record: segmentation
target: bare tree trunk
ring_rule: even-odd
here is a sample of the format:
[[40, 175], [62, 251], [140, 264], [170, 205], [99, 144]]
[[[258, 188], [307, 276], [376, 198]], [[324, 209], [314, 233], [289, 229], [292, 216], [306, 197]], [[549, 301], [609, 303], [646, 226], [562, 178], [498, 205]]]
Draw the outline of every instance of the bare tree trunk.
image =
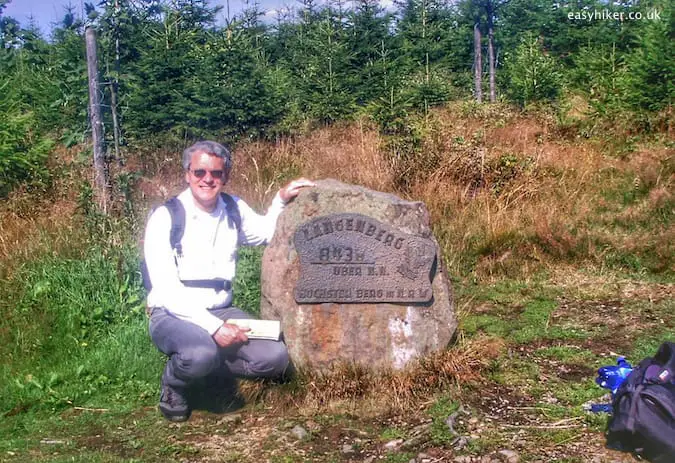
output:
[[474, 26], [474, 64], [475, 96], [478, 103], [482, 103], [482, 61], [481, 38], [481, 34], [478, 21]]
[[112, 79], [111, 86], [111, 107], [113, 130], [114, 145], [115, 153], [115, 158], [120, 165], [124, 165], [120, 155], [121, 132], [118, 115], [118, 97], [120, 66], [119, 35], [119, 24], [118, 20], [119, 14], [119, 4], [118, 0], [115, 0], [115, 20], [114, 29], [115, 53], [114, 70], [115, 74]]
[[[427, 7], [426, 2], [423, 2], [422, 19], [422, 40], [424, 44], [426, 38], [427, 16]], [[428, 50], [425, 54], [425, 83], [429, 85], [430, 79], [430, 68], [429, 55]], [[427, 97], [425, 92], [424, 104], [425, 108], [425, 116], [428, 116], [428, 104]]]
[[120, 128], [117, 107], [118, 109], [118, 84], [117, 77], [113, 76], [110, 83], [111, 101], [111, 112], [113, 128], [113, 136], [114, 142], [115, 158], [120, 165], [123, 165], [123, 161], [120, 155], [120, 137], [121, 132]]
[[92, 130], [94, 177], [94, 194], [100, 211], [107, 214], [108, 196], [108, 172], [105, 157], [103, 130], [103, 125], [101, 116], [98, 77], [98, 67], [96, 45], [96, 34], [93, 27], [87, 26], [85, 33], [89, 90], [89, 113]]
[[496, 102], [496, 69], [494, 47], [494, 10], [492, 6], [492, 2], [488, 0], [487, 5], [488, 37], [488, 47], [489, 69], [489, 80], [490, 102], [492, 103]]

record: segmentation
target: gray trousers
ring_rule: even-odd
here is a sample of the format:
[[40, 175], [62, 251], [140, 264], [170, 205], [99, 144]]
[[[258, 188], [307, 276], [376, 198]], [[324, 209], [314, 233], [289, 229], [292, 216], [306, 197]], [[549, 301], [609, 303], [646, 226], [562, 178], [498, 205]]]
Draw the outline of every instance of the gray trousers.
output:
[[[288, 367], [289, 359], [285, 344], [280, 341], [253, 339], [244, 344], [223, 348], [219, 347], [209, 333], [195, 324], [179, 319], [162, 308], [153, 308], [150, 319], [149, 329], [152, 340], [159, 350], [169, 356], [162, 378], [163, 384], [178, 388], [185, 388], [198, 379], [210, 376], [249, 378], [274, 378], [282, 376]], [[210, 309], [212, 314], [224, 320], [232, 318], [255, 318], [241, 310], [233, 307]]]

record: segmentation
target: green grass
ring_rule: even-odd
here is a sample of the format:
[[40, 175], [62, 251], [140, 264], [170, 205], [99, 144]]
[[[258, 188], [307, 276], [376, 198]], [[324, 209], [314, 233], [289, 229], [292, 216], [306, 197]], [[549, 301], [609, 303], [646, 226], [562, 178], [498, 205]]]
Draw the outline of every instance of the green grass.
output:
[[[24, 437], [9, 439], [0, 444], [0, 455], [14, 454], [14, 461], [85, 461], [120, 462], [136, 461], [153, 462], [178, 461], [189, 459], [199, 454], [199, 449], [187, 442], [190, 429], [172, 427], [165, 423], [155, 410], [146, 410], [138, 407], [127, 409], [123, 407], [103, 410], [84, 410], [72, 409], [60, 414], [49, 414], [42, 412], [26, 416], [24, 422], [28, 425], [23, 431]], [[47, 443], [50, 441], [63, 442], [63, 444]]]
[[563, 361], [569, 363], [576, 363], [589, 364], [597, 361], [597, 357], [589, 351], [580, 348], [576, 346], [552, 346], [548, 347], [543, 347], [536, 350], [535, 355], [545, 358]]
[[[484, 382], [477, 388], [488, 387], [491, 392], [500, 391], [512, 408], [501, 419], [545, 427], [563, 420], [563, 429], [515, 428], [500, 428], [498, 416], [496, 429], [470, 441], [465, 451], [472, 455], [483, 455], [500, 448], [512, 448], [517, 429], [518, 439], [527, 443], [526, 448], [517, 449], [525, 461], [542, 459], [541, 448], [564, 449], [582, 440], [603, 442], [602, 433], [607, 425], [607, 415], [587, 413], [580, 405], [598, 402], [608, 391], [599, 387], [594, 381], [598, 367], [615, 363], [616, 358], [608, 353], [618, 351], [634, 363], [654, 354], [662, 341], [675, 339], [675, 305], [663, 283], [673, 283], [662, 275], [657, 278], [649, 272], [599, 273], [588, 269], [588, 281], [603, 281], [606, 276], [606, 283], [554, 288], [539, 276], [530, 281], [504, 280], [481, 286], [472, 284], [457, 287], [458, 305], [466, 307], [461, 314], [460, 327], [469, 340], [485, 335], [501, 338], [507, 342], [506, 352], [491, 363]], [[648, 293], [622, 294], [625, 282], [644, 288], [652, 285]], [[442, 398], [431, 408], [447, 406], [447, 399]], [[567, 461], [585, 461], [583, 457], [569, 455]], [[439, 445], [449, 445], [440, 438]]]
[[582, 339], [588, 336], [589, 330], [581, 327], [571, 327], [551, 326], [550, 321], [551, 314], [559, 306], [557, 301], [547, 297], [535, 297], [530, 299], [526, 298], [521, 299], [521, 304], [509, 306], [498, 306], [488, 314], [469, 314], [462, 321], [462, 328], [467, 335], [475, 335], [480, 332], [505, 339], [505, 340], [519, 344], [529, 343], [541, 339]]
[[394, 427], [390, 427], [384, 429], [380, 434], [379, 439], [386, 442], [397, 439], [405, 439], [407, 435], [405, 431]]
[[[428, 411], [428, 415], [432, 418], [431, 435], [431, 442], [437, 445], [448, 445], [458, 437], [450, 433], [446, 420], [459, 409], [460, 405], [458, 401], [450, 396], [445, 395], [438, 398]], [[457, 432], [461, 432], [462, 427], [459, 421], [465, 417], [460, 414], [456, 418], [454, 427]]]
[[[60, 413], [77, 407], [109, 410], [105, 413], [124, 414], [155, 401], [162, 359], [150, 341], [147, 331], [142, 290], [134, 272], [124, 272], [125, 268], [134, 266], [137, 260], [134, 248], [114, 250], [91, 247], [80, 260], [46, 254], [31, 262], [26, 262], [6, 280], [0, 282], [0, 293], [4, 296], [0, 303], [0, 356], [9, 360], [0, 367], [0, 432], [4, 437], [0, 445], [0, 452], [15, 452], [35, 446], [36, 436], [57, 435], [63, 423], [59, 418]], [[91, 424], [82, 423], [83, 429], [100, 421], [101, 416], [90, 416]], [[114, 461], [102, 456], [88, 461]], [[89, 457], [81, 453], [77, 458], [83, 461]]]
[[[46, 255], [25, 264], [8, 279], [0, 282], [0, 293], [4, 296], [0, 302], [0, 355], [7, 360], [0, 368], [0, 413], [5, 414], [13, 410], [37, 407], [55, 410], [72, 405], [101, 406], [121, 395], [126, 395], [125, 401], [142, 402], [155, 393], [163, 357], [152, 344], [148, 335], [143, 291], [135, 273], [120, 274], [121, 264], [133, 267], [137, 260], [134, 249], [125, 249], [118, 253], [93, 247], [81, 260]], [[257, 313], [260, 290], [259, 279], [261, 250], [247, 249], [242, 252], [236, 289], [241, 308]]]
[[[155, 429], [157, 421], [163, 421], [154, 409], [164, 357], [153, 345], [148, 334], [143, 291], [136, 271], [138, 260], [134, 247], [112, 250], [94, 245], [79, 259], [46, 254], [21, 266], [6, 280], [0, 282], [0, 355], [7, 360], [0, 369], [0, 455], [10, 455], [17, 461], [37, 461], [32, 454], [36, 449], [49, 461], [171, 461], [194, 455], [197, 450], [189, 445], [166, 443], [168, 428]], [[244, 248], [240, 255], [235, 291], [237, 306], [254, 313], [258, 312], [260, 292], [260, 264], [262, 248]], [[152, 411], [133, 417], [139, 435], [125, 433], [120, 425], [129, 422], [129, 415], [148, 406]], [[65, 444], [40, 444], [40, 435], [55, 440], [64, 440]], [[100, 442], [86, 442], [94, 432], [101, 435]], [[141, 453], [142, 448], [150, 447], [151, 455]]]
[[601, 389], [594, 381], [594, 377], [588, 377], [579, 382], [560, 382], [551, 388], [553, 395], [558, 399], [561, 404], [571, 406], [579, 406], [588, 401], [599, 397], [606, 393], [606, 390]]
[[524, 357], [513, 355], [509, 357], [501, 357], [494, 362], [490, 378], [498, 384], [514, 387], [523, 387], [531, 385], [539, 381], [542, 372], [540, 366]]
[[661, 344], [665, 341], [675, 342], [675, 328], [673, 328], [672, 321], [673, 316], [671, 313], [671, 323], [670, 327], [661, 327], [660, 329], [656, 329], [636, 340], [634, 344], [633, 349], [628, 358], [634, 365], [644, 358], [654, 355]]
[[236, 279], [234, 283], [234, 298], [233, 305], [254, 315], [259, 316], [260, 308], [261, 282], [260, 284], [261, 263], [264, 247], [243, 247], [239, 251], [236, 274]]

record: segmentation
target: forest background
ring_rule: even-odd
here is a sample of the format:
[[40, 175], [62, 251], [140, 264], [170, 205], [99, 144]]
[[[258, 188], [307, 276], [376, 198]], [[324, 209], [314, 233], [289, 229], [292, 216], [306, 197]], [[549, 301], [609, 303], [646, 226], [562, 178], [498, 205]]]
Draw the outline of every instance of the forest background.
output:
[[[364, 398], [390, 404], [378, 417], [407, 408], [451, 387], [462, 386], [424, 410], [436, 430], [424, 445], [449, 454], [458, 451], [440, 431], [446, 413], [468, 403], [482, 420], [480, 400], [470, 394], [475, 384], [494, 385], [494, 395], [521, 394], [546, 411], [536, 419], [555, 417], [582, 422], [587, 432], [600, 433], [604, 421], [583, 416], [579, 406], [603, 392], [592, 384], [592, 373], [613, 351], [641, 357], [674, 333], [672, 277], [674, 268], [672, 121], [675, 63], [675, 21], [669, 1], [628, 2], [520, 0], [409, 0], [385, 9], [375, 0], [316, 2], [307, 0], [269, 22], [254, 2], [224, 23], [216, 23], [219, 9], [202, 0], [108, 0], [87, 7], [86, 19], [67, 9], [47, 40], [33, 23], [25, 26], [2, 14], [8, 0], [0, 0], [0, 350], [5, 361], [0, 367], [1, 453], [14, 459], [80, 458], [84, 461], [153, 460], [209, 457], [205, 445], [169, 436], [154, 425], [152, 410], [128, 417], [128, 413], [155, 403], [162, 360], [147, 337], [138, 267], [138, 244], [148, 210], [182, 188], [178, 153], [193, 140], [211, 137], [234, 147], [236, 169], [231, 189], [261, 209], [282, 183], [298, 175], [336, 178], [426, 202], [455, 290], [460, 319], [460, 339], [447, 355], [415, 368], [444, 372], [421, 384], [413, 372], [379, 388], [362, 372], [339, 373], [354, 378], [341, 390], [326, 378], [302, 377], [287, 396], [275, 389], [252, 389], [251, 396], [295, 413], [324, 413], [332, 400], [348, 399], [363, 414]], [[108, 202], [105, 210], [97, 206], [90, 143], [85, 25], [97, 30]], [[526, 437], [522, 448], [551, 449], [548, 457], [586, 460], [567, 427]], [[237, 285], [237, 305], [257, 312], [259, 251], [242, 254]], [[498, 449], [514, 431], [501, 428], [463, 451], [479, 456]], [[378, 420], [371, 452], [381, 452], [380, 441], [410, 432], [402, 425]], [[546, 379], [561, 390], [552, 403], [539, 379], [552, 362], [567, 369]], [[60, 436], [56, 457], [40, 443], [45, 434]], [[138, 435], [119, 434], [119, 423], [140, 422]], [[336, 445], [320, 457], [346, 459]], [[328, 433], [335, 419], [332, 414], [315, 434]], [[244, 461], [250, 454], [235, 448], [231, 461]], [[84, 430], [93, 423], [100, 440]], [[320, 396], [317, 380], [328, 386]], [[295, 461], [291, 453], [277, 461]]]

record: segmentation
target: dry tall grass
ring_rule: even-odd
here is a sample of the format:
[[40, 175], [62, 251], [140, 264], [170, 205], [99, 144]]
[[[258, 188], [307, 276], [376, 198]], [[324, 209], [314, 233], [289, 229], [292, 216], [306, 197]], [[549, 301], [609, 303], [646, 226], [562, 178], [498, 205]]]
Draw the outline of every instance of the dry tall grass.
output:
[[[228, 190], [241, 196], [260, 209], [269, 203], [278, 188], [293, 177], [332, 178], [426, 202], [449, 270], [455, 274], [487, 278], [504, 274], [520, 276], [560, 262], [604, 265], [608, 257], [631, 260], [631, 255], [648, 256], [650, 271], [673, 271], [674, 232], [668, 221], [672, 219], [675, 172], [672, 149], [667, 143], [645, 144], [630, 152], [612, 153], [612, 147], [596, 141], [560, 138], [555, 123], [546, 115], [527, 116], [500, 105], [475, 106], [456, 103], [410, 122], [416, 138], [414, 150], [407, 154], [399, 151], [409, 140], [394, 145], [363, 121], [323, 128], [303, 136], [281, 138], [274, 142], [243, 142], [234, 150], [235, 166]], [[31, 195], [19, 192], [0, 206], [0, 261], [7, 262], [11, 255], [27, 257], [41, 242], [64, 248], [81, 227], [74, 224], [79, 175], [72, 169], [54, 190], [55, 197], [37, 202]], [[159, 146], [151, 142], [128, 155], [126, 167], [115, 169], [115, 173], [142, 172], [134, 193], [141, 222], [149, 209], [184, 188], [180, 162], [181, 146]], [[60, 149], [53, 158], [56, 164], [72, 163], [76, 150]]]
[[282, 184], [296, 176], [302, 175], [312, 178], [337, 178], [346, 182], [358, 184], [381, 191], [392, 191], [393, 177], [388, 159], [382, 152], [383, 141], [377, 131], [360, 123], [350, 125], [340, 125], [316, 130], [308, 136], [280, 139], [276, 143], [254, 142], [244, 144], [234, 151], [234, 171], [228, 188], [259, 206], [268, 202]]
[[[375, 128], [361, 121], [319, 129], [303, 136], [281, 138], [274, 142], [242, 142], [234, 151], [235, 165], [228, 191], [237, 193], [261, 211], [284, 182], [301, 175], [313, 178], [333, 178], [425, 202], [430, 211], [436, 236], [439, 240], [448, 269], [455, 274], [487, 279], [504, 275], [520, 277], [564, 263], [604, 266], [609, 261], [629, 267], [637, 258], [652, 271], [672, 271], [675, 252], [672, 227], [667, 226], [673, 207], [674, 164], [671, 149], [664, 143], [646, 144], [627, 154], [623, 145], [582, 139], [566, 139], [548, 114], [526, 115], [500, 105], [476, 106], [457, 103], [410, 122], [415, 141], [384, 139]], [[179, 163], [180, 146], [134, 152], [129, 164], [145, 171], [138, 197], [140, 204], [158, 204], [184, 187]], [[411, 152], [401, 152], [402, 146]]]
[[[547, 266], [570, 261], [602, 266], [609, 252], [623, 257], [632, 253], [650, 255], [652, 271], [673, 271], [673, 230], [667, 224], [673, 201], [672, 194], [675, 178], [671, 148], [645, 146], [630, 155], [607, 154], [607, 146], [588, 140], [565, 140], [558, 136], [554, 122], [544, 116], [527, 116], [502, 106], [490, 106], [468, 113], [465, 106], [457, 104], [436, 111], [413, 123], [421, 137], [421, 145], [412, 161], [422, 167], [416, 170], [402, 164], [376, 130], [361, 123], [318, 130], [306, 136], [280, 140], [275, 143], [256, 142], [243, 144], [235, 151], [236, 169], [230, 188], [257, 205], [268, 202], [279, 186], [294, 176], [303, 175], [313, 178], [334, 178], [426, 202], [449, 270], [462, 276], [470, 273], [482, 279], [502, 275], [523, 276]], [[405, 169], [405, 189], [400, 187], [401, 168]], [[636, 197], [624, 205], [626, 194]], [[624, 232], [616, 227], [621, 222], [626, 224]], [[666, 222], [654, 220], [661, 213]]]
[[492, 338], [478, 338], [467, 342], [462, 342], [449, 350], [434, 353], [412, 362], [403, 371], [373, 371], [363, 365], [340, 363], [325, 371], [300, 371], [287, 388], [268, 387], [267, 383], [255, 382], [241, 382], [241, 392], [249, 402], [259, 402], [282, 409], [289, 407], [310, 415], [320, 410], [330, 410], [334, 411], [357, 410], [361, 416], [371, 411], [377, 414], [389, 412], [406, 412], [419, 405], [421, 400], [437, 393], [478, 384], [484, 372], [495, 358], [502, 354], [504, 346], [503, 340]]
[[[7, 277], [14, 265], [30, 260], [46, 251], [55, 252], [76, 248], [81, 238], [82, 225], [76, 212], [78, 190], [73, 186], [78, 180], [77, 170], [68, 171], [64, 174], [55, 175], [54, 184], [50, 190], [50, 195], [38, 194], [20, 188], [12, 192], [6, 200], [0, 202], [0, 278]], [[63, 165], [73, 162], [74, 150], [59, 148], [51, 155], [49, 167], [53, 172], [63, 170]]]

